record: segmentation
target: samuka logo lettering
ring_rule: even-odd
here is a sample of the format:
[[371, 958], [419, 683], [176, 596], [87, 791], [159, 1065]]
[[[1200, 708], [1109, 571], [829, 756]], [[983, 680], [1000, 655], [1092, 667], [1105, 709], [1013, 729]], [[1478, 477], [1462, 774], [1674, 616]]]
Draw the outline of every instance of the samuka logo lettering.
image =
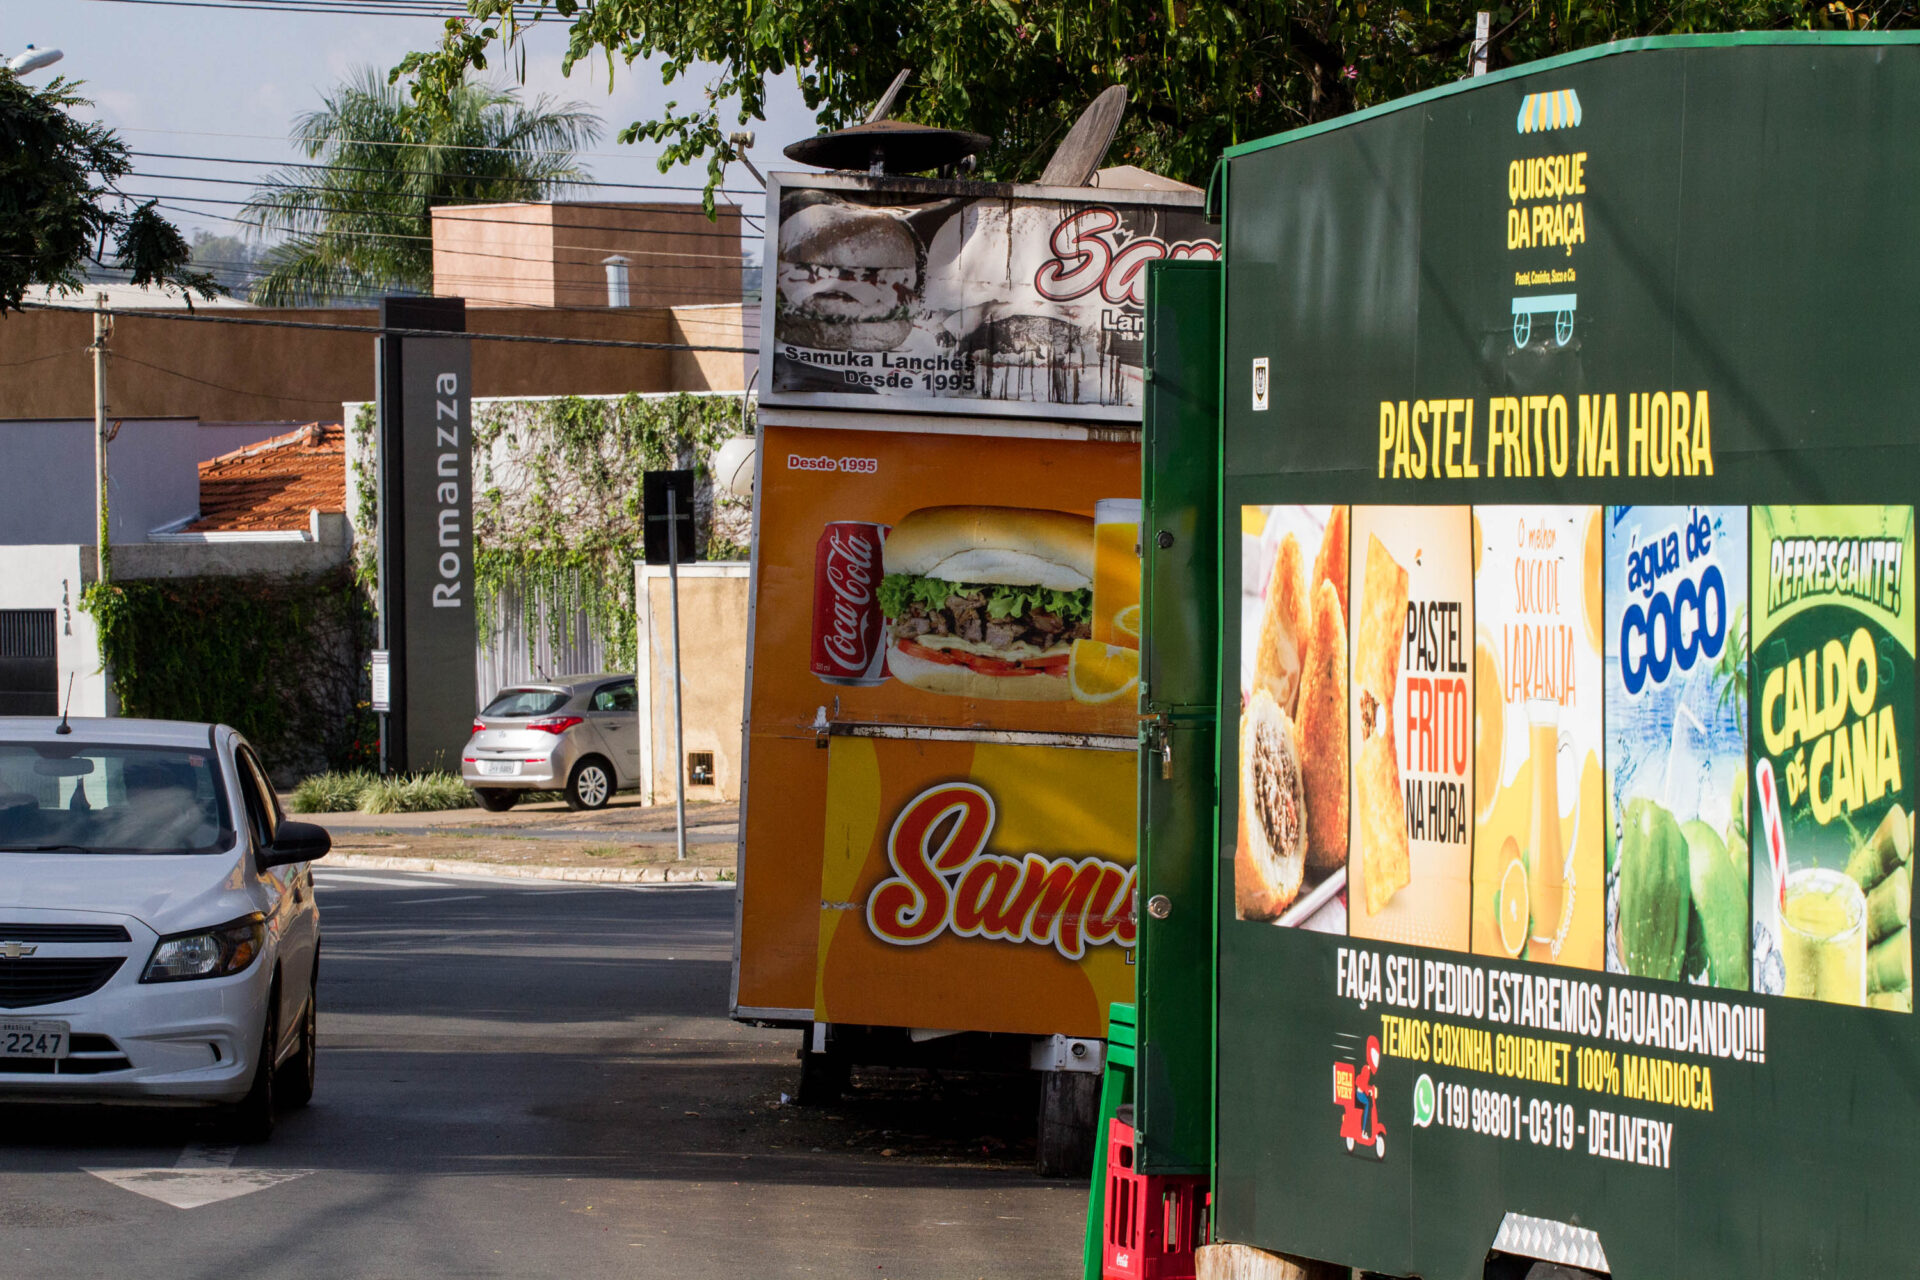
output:
[[1049, 858], [1031, 851], [1017, 858], [985, 850], [997, 820], [994, 800], [984, 789], [972, 783], [950, 782], [925, 789], [901, 810], [887, 836], [887, 856], [894, 873], [875, 887], [866, 903], [868, 928], [881, 940], [901, 946], [920, 945], [948, 932], [961, 936], [1054, 947], [1064, 958], [1078, 961], [1090, 946], [1109, 944], [1132, 947], [1137, 931], [1132, 911], [1135, 871], [1100, 858]]

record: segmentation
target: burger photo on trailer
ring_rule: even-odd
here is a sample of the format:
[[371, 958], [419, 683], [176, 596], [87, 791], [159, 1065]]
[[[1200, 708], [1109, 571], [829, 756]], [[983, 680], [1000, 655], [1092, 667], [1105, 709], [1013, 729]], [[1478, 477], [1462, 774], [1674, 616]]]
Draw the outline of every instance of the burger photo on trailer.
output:
[[[899, 210], [848, 203], [826, 196], [784, 211], [778, 233], [774, 328], [775, 343], [818, 351], [872, 353], [896, 349], [909, 339], [922, 293], [923, 247]], [[821, 362], [817, 367], [803, 358], [779, 359], [781, 387], [788, 389], [872, 391], [844, 378], [844, 362]]]
[[1069, 670], [1074, 641], [1091, 635], [1094, 531], [1092, 518], [1064, 511], [983, 506], [945, 506], [912, 510], [893, 526], [882, 548], [885, 573], [878, 596], [887, 625], [889, 674], [906, 685], [937, 694], [985, 699], [1040, 701], [1071, 701]]

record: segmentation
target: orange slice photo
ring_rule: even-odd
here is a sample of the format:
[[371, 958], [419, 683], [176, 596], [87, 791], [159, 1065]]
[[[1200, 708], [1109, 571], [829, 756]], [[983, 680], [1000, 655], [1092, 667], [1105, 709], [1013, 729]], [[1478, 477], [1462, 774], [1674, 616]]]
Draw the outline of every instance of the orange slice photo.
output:
[[1111, 703], [1136, 691], [1139, 680], [1139, 650], [1087, 639], [1077, 639], [1072, 646], [1068, 673], [1070, 689], [1075, 700], [1083, 704], [1096, 705]]

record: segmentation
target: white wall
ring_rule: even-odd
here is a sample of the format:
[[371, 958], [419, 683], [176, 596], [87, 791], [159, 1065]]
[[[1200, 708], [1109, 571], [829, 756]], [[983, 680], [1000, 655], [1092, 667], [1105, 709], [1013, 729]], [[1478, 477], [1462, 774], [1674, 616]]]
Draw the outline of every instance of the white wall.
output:
[[97, 630], [92, 618], [79, 608], [84, 586], [93, 580], [92, 546], [70, 545], [25, 545], [0, 548], [0, 609], [55, 609], [59, 666], [58, 688], [64, 704], [70, 676], [73, 680], [71, 713], [80, 716], [103, 716], [115, 713], [100, 659]]
[[[150, 531], [197, 514], [199, 502], [198, 463], [289, 431], [294, 424], [284, 422], [203, 424], [194, 419], [124, 420], [108, 448], [109, 508], [114, 542], [143, 542]], [[94, 425], [91, 419], [0, 421], [0, 545], [92, 544], [96, 539], [94, 500]]]

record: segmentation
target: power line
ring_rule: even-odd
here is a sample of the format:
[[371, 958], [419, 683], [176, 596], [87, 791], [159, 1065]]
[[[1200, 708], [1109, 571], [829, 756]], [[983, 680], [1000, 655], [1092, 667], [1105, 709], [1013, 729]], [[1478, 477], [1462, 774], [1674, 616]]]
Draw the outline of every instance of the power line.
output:
[[[573, 151], [564, 149], [540, 150], [492, 145], [415, 142], [353, 138], [330, 138], [332, 142], [342, 145], [372, 146], [510, 153], [528, 155], [561, 155], [616, 159], [653, 158], [657, 153]], [[285, 136], [222, 132], [179, 130], [126, 126], [114, 130], [120, 132], [154, 133], [169, 136], [194, 136], [271, 141], [285, 143], [289, 140]], [[715, 188], [716, 193], [764, 198], [764, 190]], [[704, 192], [704, 186], [675, 187], [662, 186], [661, 189], [674, 189], [692, 192]]]
[[[451, 275], [436, 272], [434, 285], [448, 296], [459, 296], [474, 304], [553, 313], [589, 313], [603, 316], [641, 310], [674, 310], [674, 323], [683, 329], [697, 328], [731, 330], [736, 327], [724, 321], [708, 321], [682, 314], [681, 308], [711, 306], [743, 309], [741, 327], [748, 330], [757, 329], [760, 316], [758, 303], [741, 298], [734, 301], [671, 301], [673, 292], [701, 293], [698, 289], [664, 290], [666, 297], [627, 308], [576, 302], [548, 303], [510, 295], [487, 293], [486, 287], [499, 284], [497, 277]], [[322, 308], [334, 302], [358, 302], [367, 305], [394, 294], [392, 289], [350, 281], [325, 290], [326, 303], [312, 304]], [[266, 277], [255, 271], [229, 283], [235, 295], [244, 297], [250, 285]], [[577, 298], [595, 294], [593, 286], [582, 285], [558, 290]], [[128, 283], [96, 280], [89, 283]], [[211, 265], [203, 262], [194, 264], [201, 267]]]
[[[434, 237], [428, 234], [329, 228], [317, 233], [295, 232], [299, 235], [309, 234], [433, 242]], [[697, 259], [739, 262], [738, 254], [684, 252], [619, 247], [618, 252], [653, 258]], [[181, 194], [125, 192], [130, 198], [159, 202], [175, 200], [245, 208], [252, 202]], [[447, 251], [470, 256], [529, 262], [551, 262], [550, 258], [488, 252], [477, 248], [451, 248]], [[606, 253], [615, 251], [614, 245], [553, 245], [556, 251]], [[353, 210], [319, 209], [312, 212], [370, 217], [406, 217], [401, 214], [369, 214]], [[475, 222], [497, 227], [512, 225], [491, 220], [455, 217], [448, 221]], [[264, 229], [258, 221], [228, 218], [239, 225]], [[701, 234], [663, 231], [657, 233], [641, 231], [632, 234], [645, 235]], [[618, 228], [598, 228], [575, 226], [575, 230], [622, 230]], [[710, 238], [725, 239], [724, 232], [715, 231]], [[177, 210], [162, 204], [174, 212], [196, 214], [195, 210]], [[206, 212], [200, 216], [222, 216]]]
[[[368, 0], [364, 3], [355, 3], [350, 0], [315, 0], [309, 3], [298, 0], [94, 0], [98, 2], [121, 3], [163, 7], [185, 7], [222, 10], [319, 14], [324, 15], [446, 18], [470, 16], [464, 4], [452, 3], [448, 0]], [[538, 21], [538, 9], [530, 7], [520, 21]]]
[[[578, 179], [553, 179], [516, 175], [494, 175], [455, 173], [436, 173], [426, 170], [404, 170], [380, 167], [343, 165], [327, 161], [285, 161], [129, 150], [129, 154], [137, 157], [182, 160], [197, 162], [377, 174], [399, 174], [457, 180], [551, 184], [560, 187], [614, 188], [652, 191], [703, 192], [705, 188], [659, 183], [640, 183]], [[522, 156], [563, 155], [568, 153], [513, 149], [508, 153]], [[416, 145], [384, 142], [367, 142], [354, 144], [374, 147]], [[722, 192], [726, 194], [757, 194], [749, 192]]]
[[391, 336], [432, 338], [465, 337], [475, 341], [504, 342], [625, 349], [709, 352], [732, 354], [757, 354], [758, 348], [550, 336], [396, 328], [319, 322], [281, 320], [216, 314], [209, 312], [169, 312], [133, 309], [78, 307], [47, 303], [22, 303], [23, 309], [90, 315], [102, 313], [115, 318], [142, 319], [175, 322], [229, 324], [246, 326], [360, 333]]
[[[656, 208], [628, 202], [558, 201], [475, 201], [479, 204], [551, 204], [559, 207], [641, 212], [666, 217], [705, 216], [704, 211], [694, 208], [684, 210]], [[158, 181], [174, 181], [250, 187], [260, 191], [264, 184], [250, 180], [204, 176], [139, 172], [127, 176]], [[410, 210], [355, 209], [321, 206], [302, 207], [294, 211], [352, 216], [413, 218], [419, 215]], [[716, 217], [710, 230], [691, 230], [649, 229], [643, 234], [706, 237], [723, 237], [727, 234]], [[626, 231], [634, 229], [555, 221], [546, 225], [558, 230], [589, 230]], [[497, 219], [466, 217], [440, 212], [437, 221], [475, 222], [498, 226], [507, 224]], [[276, 189], [335, 195], [327, 187], [308, 184], [286, 184]], [[735, 206], [718, 206], [717, 213], [723, 216], [730, 213], [745, 220], [746, 215]], [[429, 206], [434, 212], [469, 207], [458, 202]], [[415, 198], [394, 193], [370, 193], [398, 201]], [[250, 205], [254, 201], [233, 202]]]
[[339, 405], [341, 401], [337, 399], [314, 398], [288, 395], [272, 391], [243, 389], [215, 382], [176, 370], [144, 361], [116, 349], [109, 352], [109, 359], [139, 366], [152, 371], [191, 382], [201, 386], [229, 393], [291, 403]]
[[14, 368], [59, 358], [85, 356], [91, 349], [88, 345], [68, 350], [63, 350], [14, 361], [0, 362], [0, 368]]

